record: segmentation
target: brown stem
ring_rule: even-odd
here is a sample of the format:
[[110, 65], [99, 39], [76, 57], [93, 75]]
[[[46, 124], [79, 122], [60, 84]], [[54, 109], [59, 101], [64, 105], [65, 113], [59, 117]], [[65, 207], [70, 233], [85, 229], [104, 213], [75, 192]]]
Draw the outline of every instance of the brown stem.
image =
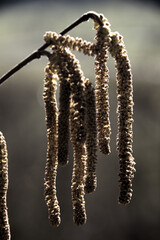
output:
[[[19, 70], [30, 62], [35, 59], [39, 59], [42, 55], [49, 55], [43, 50], [46, 49], [50, 44], [48, 43], [46, 43], [43, 45], [42, 46], [27, 57], [14, 67], [0, 78], [0, 84], [1, 84], [11, 76]], [[90, 18], [97, 22], [102, 26], [103, 24], [102, 20], [100, 15], [94, 12], [88, 12], [84, 14], [77, 20], [65, 29], [59, 34], [63, 35], [65, 34], [77, 26], [81, 23], [85, 21], [88, 21]]]

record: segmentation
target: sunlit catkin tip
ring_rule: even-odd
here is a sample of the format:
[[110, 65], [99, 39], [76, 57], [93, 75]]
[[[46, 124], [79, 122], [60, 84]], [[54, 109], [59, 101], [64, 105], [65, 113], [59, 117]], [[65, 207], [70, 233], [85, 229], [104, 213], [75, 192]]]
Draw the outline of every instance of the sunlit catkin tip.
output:
[[60, 225], [61, 221], [60, 214], [60, 210], [58, 206], [58, 202], [50, 212], [49, 219], [52, 226], [58, 227]]
[[85, 193], [91, 193], [95, 191], [97, 186], [97, 177], [93, 174], [91, 174], [87, 176], [85, 182], [85, 187], [84, 190], [85, 188]]
[[7, 205], [7, 199], [8, 181], [8, 158], [7, 147], [5, 139], [2, 133], [0, 131], [0, 239], [3, 240], [9, 240], [11, 239], [9, 222], [8, 218]]
[[74, 138], [72, 138], [72, 143], [74, 151], [74, 162], [73, 166], [72, 183], [72, 199], [73, 213], [73, 217], [75, 224], [80, 225], [84, 224], [86, 222], [86, 218], [85, 201], [84, 197], [85, 193], [84, 190], [84, 186], [86, 174], [86, 151], [85, 144], [76, 144], [76, 142], [74, 142]]
[[74, 223], [78, 226], [80, 226], [86, 223], [87, 218], [86, 216], [86, 212], [85, 212], [81, 202], [80, 201], [76, 201], [76, 203], [74, 205], [74, 214], [73, 219]]

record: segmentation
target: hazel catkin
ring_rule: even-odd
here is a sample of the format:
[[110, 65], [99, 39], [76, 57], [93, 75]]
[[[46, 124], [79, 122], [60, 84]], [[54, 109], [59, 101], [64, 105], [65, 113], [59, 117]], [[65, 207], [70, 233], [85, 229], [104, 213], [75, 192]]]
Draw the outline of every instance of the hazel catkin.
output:
[[84, 81], [85, 79], [79, 65], [79, 63], [72, 54], [69, 54], [67, 60], [70, 71], [70, 78], [71, 94], [70, 117], [70, 128], [71, 140], [73, 148], [74, 161], [73, 165], [72, 182], [72, 194], [73, 216], [74, 222], [78, 225], [83, 225], [86, 221], [86, 216], [85, 203], [84, 194], [85, 196], [84, 188], [86, 173], [86, 148], [85, 144], [86, 138], [85, 113], [85, 90]]
[[97, 184], [96, 170], [97, 156], [97, 131], [96, 112], [96, 107], [95, 90], [92, 83], [87, 80], [86, 79], [85, 86], [85, 90], [86, 110], [86, 126], [87, 130], [86, 141], [87, 159], [86, 164], [86, 171], [85, 188], [85, 192], [88, 193], [95, 191]]
[[52, 45], [61, 46], [63, 46], [63, 48], [68, 48], [72, 50], [76, 50], [80, 52], [83, 52], [85, 55], [94, 56], [95, 52], [95, 44], [82, 39], [77, 37], [76, 38], [69, 36], [71, 35], [63, 36], [54, 32], [46, 32], [44, 36], [44, 40]]
[[60, 209], [57, 198], [56, 193], [56, 178], [57, 174], [58, 158], [58, 150], [57, 152], [58, 146], [57, 142], [58, 140], [58, 114], [56, 99], [55, 95], [57, 86], [56, 81], [53, 80], [53, 74], [52, 65], [53, 64], [49, 63], [45, 70], [44, 89], [44, 94], [43, 94], [45, 105], [46, 114], [47, 136], [48, 146], [47, 153], [47, 157], [45, 171], [45, 198], [48, 209], [50, 223], [55, 226], [59, 225], [61, 220], [60, 217]]
[[53, 46], [52, 48], [53, 52], [59, 56], [59, 60], [55, 64], [59, 78], [64, 78], [64, 74], [66, 79], [70, 84], [70, 103], [69, 116], [70, 132], [70, 136], [73, 148], [74, 161], [73, 165], [72, 182], [72, 194], [73, 216], [74, 222], [78, 225], [84, 224], [86, 221], [86, 215], [84, 194], [84, 189], [86, 166], [86, 149], [85, 145], [86, 137], [85, 114], [85, 90], [84, 81], [85, 79], [81, 70], [79, 63], [76, 59], [74, 55], [67, 49], [62, 46]]
[[107, 55], [108, 42], [110, 41], [109, 33], [110, 33], [109, 25], [106, 19], [104, 17], [103, 19], [104, 25], [102, 26], [97, 25], [99, 24], [95, 24], [95, 28], [97, 31], [96, 38], [96, 44], [95, 49], [96, 53], [95, 58], [95, 68], [96, 78], [95, 87], [97, 111], [97, 118], [98, 138], [98, 142], [101, 153], [108, 154], [110, 153], [110, 138], [111, 130], [109, 116], [109, 100], [108, 85], [109, 79], [108, 81], [109, 76], [108, 72], [107, 63], [108, 56]]
[[10, 240], [11, 238], [10, 232], [10, 228], [8, 216], [7, 205], [7, 199], [8, 181], [8, 158], [7, 147], [5, 139], [1, 131], [0, 133], [0, 239], [3, 240]]
[[124, 204], [124, 205], [130, 202], [132, 195], [132, 182], [134, 175], [135, 170], [134, 166], [135, 164], [134, 159], [132, 154], [133, 152], [132, 148], [133, 136], [132, 124], [133, 122], [133, 86], [132, 79], [131, 68], [127, 53], [125, 49], [124, 43], [122, 37], [117, 33], [112, 33], [111, 40], [109, 46], [109, 50], [116, 63], [117, 75], [117, 91], [118, 97], [117, 95], [118, 104], [117, 108], [118, 118], [118, 127], [117, 142], [118, 156], [119, 154], [120, 171], [119, 175], [120, 189], [119, 203]]

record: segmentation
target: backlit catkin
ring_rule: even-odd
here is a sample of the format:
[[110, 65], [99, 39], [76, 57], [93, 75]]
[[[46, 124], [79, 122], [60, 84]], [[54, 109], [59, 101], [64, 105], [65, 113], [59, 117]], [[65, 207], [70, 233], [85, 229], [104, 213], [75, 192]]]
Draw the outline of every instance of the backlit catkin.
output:
[[95, 191], [97, 184], [96, 170], [97, 156], [97, 133], [96, 114], [96, 107], [95, 90], [92, 83], [89, 82], [89, 80], [86, 80], [85, 85], [85, 90], [86, 110], [86, 126], [87, 130], [86, 143], [87, 156], [86, 171], [85, 188], [85, 192], [88, 193]]
[[82, 225], [86, 222], [87, 218], [86, 214], [85, 203], [84, 194], [85, 196], [84, 188], [86, 165], [86, 149], [85, 144], [76, 144], [72, 138], [73, 149], [74, 151], [73, 157], [74, 157], [73, 169], [72, 178], [72, 187], [71, 185], [72, 191], [72, 197], [73, 215], [73, 219], [76, 225]]
[[7, 147], [5, 139], [1, 131], [0, 133], [0, 239], [3, 240], [10, 240], [11, 238], [10, 233], [10, 229], [8, 217], [7, 204], [7, 199], [8, 181], [8, 158]]
[[85, 79], [79, 65], [79, 63], [74, 56], [70, 53], [67, 60], [70, 71], [70, 78], [71, 94], [70, 117], [70, 128], [71, 140], [73, 148], [74, 159], [72, 179], [72, 194], [73, 216], [74, 222], [78, 225], [83, 225], [86, 221], [86, 216], [85, 203], [84, 194], [85, 196], [84, 188], [86, 173], [86, 148], [85, 144], [86, 138], [85, 113], [85, 94], [84, 81]]
[[84, 194], [84, 189], [86, 166], [86, 150], [85, 143], [86, 137], [85, 114], [85, 90], [84, 81], [85, 79], [82, 72], [78, 61], [72, 53], [67, 49], [62, 46], [56, 46], [58, 45], [52, 47], [53, 52], [59, 56], [59, 60], [55, 61], [55, 66], [58, 74], [60, 78], [66, 76], [70, 84], [70, 127], [70, 136], [73, 148], [74, 161], [73, 165], [72, 184], [72, 194], [73, 216], [74, 222], [78, 225], [83, 225], [86, 221], [86, 216]]
[[52, 65], [53, 64], [49, 63], [45, 70], [44, 89], [44, 94], [43, 94], [45, 105], [46, 114], [47, 136], [48, 146], [47, 153], [47, 157], [45, 171], [45, 197], [46, 203], [48, 207], [49, 218], [52, 225], [57, 226], [60, 224], [60, 209], [57, 198], [56, 193], [56, 178], [57, 174], [58, 158], [58, 150], [57, 152], [58, 146], [57, 142], [58, 140], [58, 113], [56, 99], [56, 94], [57, 84], [55, 80], [54, 82], [53, 76], [53, 72]]
[[117, 72], [117, 93], [118, 105], [117, 109], [118, 115], [118, 126], [117, 145], [118, 153], [120, 161], [120, 175], [119, 173], [120, 190], [119, 203], [124, 204], [124, 205], [130, 202], [132, 195], [132, 180], [134, 176], [135, 169], [134, 167], [135, 163], [132, 154], [132, 149], [133, 133], [132, 129], [133, 117], [133, 87], [131, 69], [130, 63], [125, 48], [122, 37], [117, 33], [113, 33], [111, 37], [112, 40], [109, 46], [109, 50], [111, 54], [115, 59]]
[[96, 38], [96, 43], [95, 50], [96, 48], [95, 62], [96, 83], [95, 81], [96, 94], [97, 116], [98, 137], [98, 140], [100, 151], [105, 154], [109, 154], [110, 152], [110, 138], [111, 130], [109, 116], [109, 103], [108, 82], [108, 78], [109, 78], [107, 65], [106, 67], [108, 57], [107, 52], [108, 44], [110, 40], [109, 34], [110, 34], [109, 24], [105, 18], [103, 16], [103, 20], [104, 24], [103, 27], [98, 25], [99, 24], [95, 24], [95, 28], [97, 31]]
[[63, 36], [54, 32], [46, 32], [44, 36], [44, 40], [52, 45], [56, 45], [63, 46], [63, 48], [68, 48], [72, 50], [76, 50], [80, 52], [83, 52], [85, 55], [94, 56], [95, 52], [95, 44], [92, 43], [77, 37], [76, 38], [69, 36], [71, 35]]

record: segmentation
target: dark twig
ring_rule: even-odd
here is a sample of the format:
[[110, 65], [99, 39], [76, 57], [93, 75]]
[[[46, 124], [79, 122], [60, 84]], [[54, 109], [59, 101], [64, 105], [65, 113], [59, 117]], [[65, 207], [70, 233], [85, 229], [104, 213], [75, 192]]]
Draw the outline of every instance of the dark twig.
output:
[[[50, 45], [49, 43], [45, 43], [45, 44], [41, 46], [38, 50], [35, 51], [30, 55], [23, 60], [9, 71], [0, 78], [0, 84], [1, 84], [11, 76], [26, 65], [30, 62], [35, 59], [39, 59], [41, 56], [46, 55], [48, 56], [47, 52], [43, 50], [45, 50]], [[100, 15], [94, 12], [88, 12], [84, 14], [77, 20], [72, 24], [62, 31], [60, 34], [63, 35], [65, 34], [80, 24], [85, 21], [88, 21], [90, 18], [97, 22], [98, 22], [98, 24], [102, 26], [103, 24], [102, 20]]]

